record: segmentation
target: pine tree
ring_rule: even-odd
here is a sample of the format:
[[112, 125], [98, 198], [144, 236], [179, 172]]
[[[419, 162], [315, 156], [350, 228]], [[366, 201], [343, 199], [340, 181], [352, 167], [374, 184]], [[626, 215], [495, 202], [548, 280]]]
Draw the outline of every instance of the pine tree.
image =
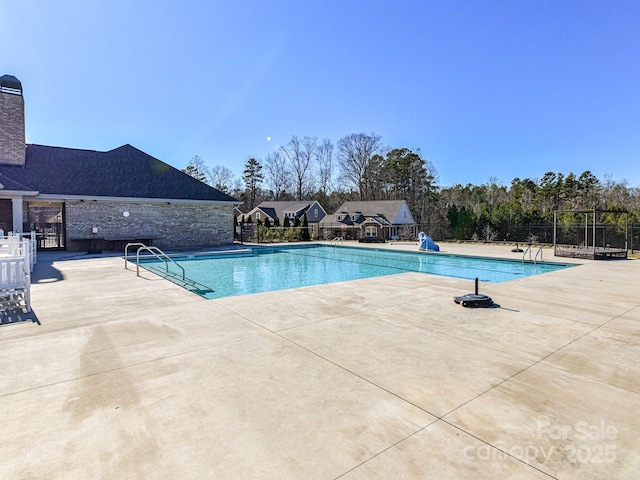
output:
[[249, 194], [249, 208], [252, 209], [255, 207], [257, 193], [263, 180], [262, 165], [254, 158], [249, 158], [245, 165], [242, 177]]
[[310, 237], [308, 225], [308, 221], [305, 213], [303, 217], [303, 221], [302, 226], [303, 224], [301, 240], [306, 241], [310, 241]]
[[186, 168], [182, 169], [182, 172], [204, 183], [208, 183], [207, 180], [207, 173], [208, 169], [203, 160], [199, 155], [195, 155], [189, 162]]

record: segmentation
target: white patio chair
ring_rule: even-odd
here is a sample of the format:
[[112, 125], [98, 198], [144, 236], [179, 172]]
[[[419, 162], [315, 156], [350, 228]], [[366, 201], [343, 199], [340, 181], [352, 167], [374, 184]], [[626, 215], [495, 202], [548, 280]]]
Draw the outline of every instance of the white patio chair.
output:
[[29, 264], [27, 258], [15, 257], [0, 258], [0, 306], [2, 310], [25, 306], [28, 312], [31, 312], [30, 299], [30, 285]]

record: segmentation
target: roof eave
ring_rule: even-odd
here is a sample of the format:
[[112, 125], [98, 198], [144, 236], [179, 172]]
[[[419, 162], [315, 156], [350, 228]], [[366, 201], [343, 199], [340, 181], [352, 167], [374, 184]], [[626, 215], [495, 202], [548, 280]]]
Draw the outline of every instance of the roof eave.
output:
[[40, 193], [37, 191], [13, 190], [2, 190], [4, 189], [0, 190], [0, 197], [7, 196], [36, 196]]
[[213, 204], [238, 205], [242, 202], [235, 201], [215, 200], [191, 199], [156, 198], [134, 197], [97, 196], [75, 195], [48, 194], [39, 194], [37, 199], [66, 200], [113, 201], [140, 203], [165, 203], [167, 202], [179, 204]]

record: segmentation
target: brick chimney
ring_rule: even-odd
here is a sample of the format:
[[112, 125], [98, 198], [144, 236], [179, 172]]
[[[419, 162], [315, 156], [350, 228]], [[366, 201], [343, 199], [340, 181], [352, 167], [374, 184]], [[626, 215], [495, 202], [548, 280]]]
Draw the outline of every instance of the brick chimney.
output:
[[24, 102], [21, 82], [15, 77], [11, 75], [5, 75], [0, 78], [0, 164], [21, 165], [25, 164], [26, 145], [25, 142], [25, 129]]

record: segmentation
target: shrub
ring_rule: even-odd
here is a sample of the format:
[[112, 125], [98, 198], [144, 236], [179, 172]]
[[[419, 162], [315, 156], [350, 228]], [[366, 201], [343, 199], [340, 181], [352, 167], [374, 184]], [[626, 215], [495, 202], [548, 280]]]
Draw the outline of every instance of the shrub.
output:
[[498, 236], [498, 232], [493, 228], [489, 225], [485, 225], [485, 226], [482, 230], [482, 235], [484, 239], [486, 242], [490, 242], [494, 241], [497, 237]]
[[293, 241], [300, 240], [301, 234], [301, 229], [297, 228], [290, 228], [285, 230], [284, 236], [284, 240], [287, 241]]

